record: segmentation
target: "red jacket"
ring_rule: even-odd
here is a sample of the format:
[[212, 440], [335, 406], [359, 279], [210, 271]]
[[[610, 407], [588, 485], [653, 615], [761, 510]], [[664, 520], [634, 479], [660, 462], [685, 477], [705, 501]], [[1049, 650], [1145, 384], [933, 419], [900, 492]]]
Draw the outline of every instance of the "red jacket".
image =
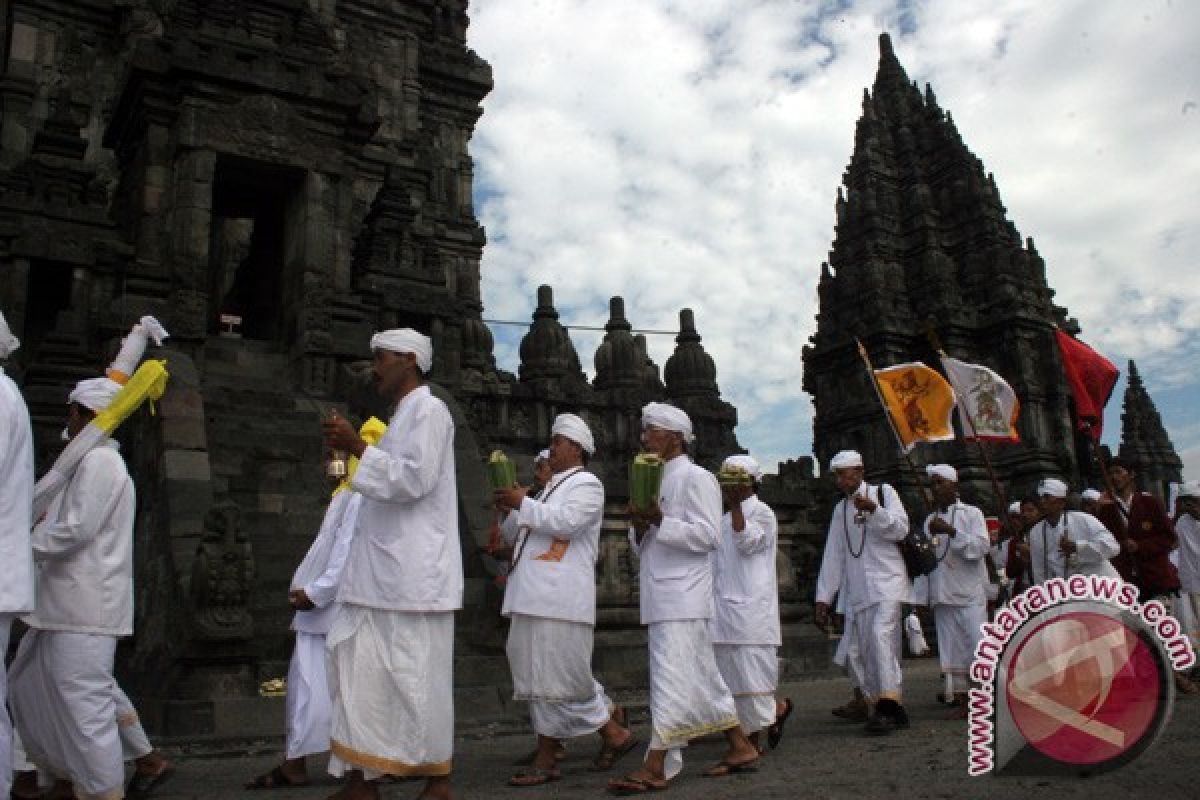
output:
[[[1172, 524], [1161, 501], [1155, 496], [1141, 492], [1134, 492], [1127, 521], [1114, 499], [1106, 495], [1099, 508], [1098, 517], [1114, 535], [1122, 547], [1122, 552], [1111, 561], [1123, 579], [1139, 587], [1143, 599], [1179, 589], [1180, 583], [1176, 567], [1169, 561], [1169, 552], [1177, 546], [1177, 538]], [[1135, 553], [1128, 552], [1125, 541], [1130, 538], [1138, 545]]]

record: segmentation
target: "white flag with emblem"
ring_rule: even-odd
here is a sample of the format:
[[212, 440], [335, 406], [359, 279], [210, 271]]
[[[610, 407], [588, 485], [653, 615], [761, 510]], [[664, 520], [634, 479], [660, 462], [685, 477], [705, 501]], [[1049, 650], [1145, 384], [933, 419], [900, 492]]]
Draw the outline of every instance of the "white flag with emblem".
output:
[[950, 357], [941, 357], [942, 365], [957, 397], [957, 405], [963, 424], [964, 437], [999, 441], [1018, 442], [1020, 438], [1016, 426], [1019, 409], [1019, 402], [1013, 389], [999, 374], [985, 366], [967, 363]]

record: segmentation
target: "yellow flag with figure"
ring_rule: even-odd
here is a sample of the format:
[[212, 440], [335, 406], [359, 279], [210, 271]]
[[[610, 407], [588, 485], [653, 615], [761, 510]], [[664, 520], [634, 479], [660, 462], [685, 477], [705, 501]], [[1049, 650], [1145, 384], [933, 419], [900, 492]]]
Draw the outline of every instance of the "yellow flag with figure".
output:
[[921, 363], [906, 363], [873, 371], [883, 401], [891, 418], [906, 453], [918, 442], [931, 442], [952, 440], [955, 436], [951, 417], [956, 404], [955, 393], [950, 385], [940, 373]]

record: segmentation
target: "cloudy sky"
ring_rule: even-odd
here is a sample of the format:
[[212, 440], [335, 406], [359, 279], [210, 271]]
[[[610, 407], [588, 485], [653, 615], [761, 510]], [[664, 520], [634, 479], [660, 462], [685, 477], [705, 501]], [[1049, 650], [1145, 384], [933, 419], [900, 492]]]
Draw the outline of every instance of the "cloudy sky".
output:
[[[931, 86], [972, 150], [994, 174], [1012, 222], [1035, 240], [1058, 298], [1083, 325], [1083, 338], [1124, 368], [1135, 358], [1191, 479], [1200, 477], [1200, 52], [1200, 3], [1183, 0], [1055, 0], [813, 2], [786, 0], [471, 0], [469, 45], [493, 66], [495, 84], [470, 147], [476, 163], [476, 210], [489, 235], [483, 259], [485, 318], [529, 321], [538, 284], [550, 283], [564, 324], [603, 326], [610, 295], [623, 295], [634, 328], [675, 331], [680, 307], [692, 307], [724, 396], [739, 408], [738, 440], [766, 465], [811, 452], [811, 404], [801, 388], [801, 350], [815, 326], [817, 276], [833, 239], [835, 193], [851, 154], [863, 89], [874, 83], [880, 32], [887, 30], [911, 79]], [[494, 325], [500, 366], [515, 371], [521, 328]], [[1123, 379], [1109, 405], [1105, 441], [1118, 436]], [[572, 332], [588, 374], [599, 334]], [[651, 355], [661, 367], [675, 346], [671, 336], [650, 335]]]

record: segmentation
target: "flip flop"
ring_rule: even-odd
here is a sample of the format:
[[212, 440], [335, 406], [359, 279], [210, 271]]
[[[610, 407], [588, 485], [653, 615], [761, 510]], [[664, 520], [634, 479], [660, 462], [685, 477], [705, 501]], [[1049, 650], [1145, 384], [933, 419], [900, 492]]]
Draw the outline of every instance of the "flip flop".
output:
[[723, 777], [735, 774], [744, 773], [752, 773], [758, 771], [758, 757], [750, 761], [737, 764], [732, 764], [723, 760], [713, 767], [703, 773], [703, 777]]
[[[251, 790], [270, 789], [284, 789], [304, 787], [310, 783], [307, 779], [303, 781], [292, 781], [282, 770], [280, 766], [276, 766], [268, 773], [259, 776], [245, 784], [245, 789]], [[133, 797], [127, 789], [126, 798]]]
[[784, 698], [785, 708], [783, 712], [777, 715], [775, 722], [767, 728], [767, 742], [768, 748], [772, 750], [776, 748], [781, 740], [784, 732], [784, 727], [794, 708], [794, 704], [790, 698]]
[[548, 770], [537, 767], [530, 767], [513, 775], [509, 780], [507, 785], [511, 787], [522, 788], [539, 786], [562, 779], [562, 773], [557, 768]]
[[627, 796], [647, 793], [653, 791], [665, 791], [669, 786], [669, 781], [663, 780], [638, 778], [631, 775], [627, 775], [609, 782], [607, 788], [610, 793], [620, 796]]
[[168, 763], [157, 773], [152, 776], [135, 770], [125, 790], [125, 797], [129, 800], [142, 800], [149, 796], [151, 792], [172, 777], [176, 771], [174, 766]]
[[595, 772], [609, 771], [618, 760], [638, 746], [640, 742], [636, 735], [631, 732], [624, 743], [615, 747], [603, 745], [600, 751], [594, 759], [589, 769]]
[[[532, 766], [538, 754], [537, 747], [525, 755], [513, 761], [511, 766]], [[556, 762], [560, 762], [566, 759], [567, 753], [565, 746], [560, 741], [554, 752], [554, 758]]]

